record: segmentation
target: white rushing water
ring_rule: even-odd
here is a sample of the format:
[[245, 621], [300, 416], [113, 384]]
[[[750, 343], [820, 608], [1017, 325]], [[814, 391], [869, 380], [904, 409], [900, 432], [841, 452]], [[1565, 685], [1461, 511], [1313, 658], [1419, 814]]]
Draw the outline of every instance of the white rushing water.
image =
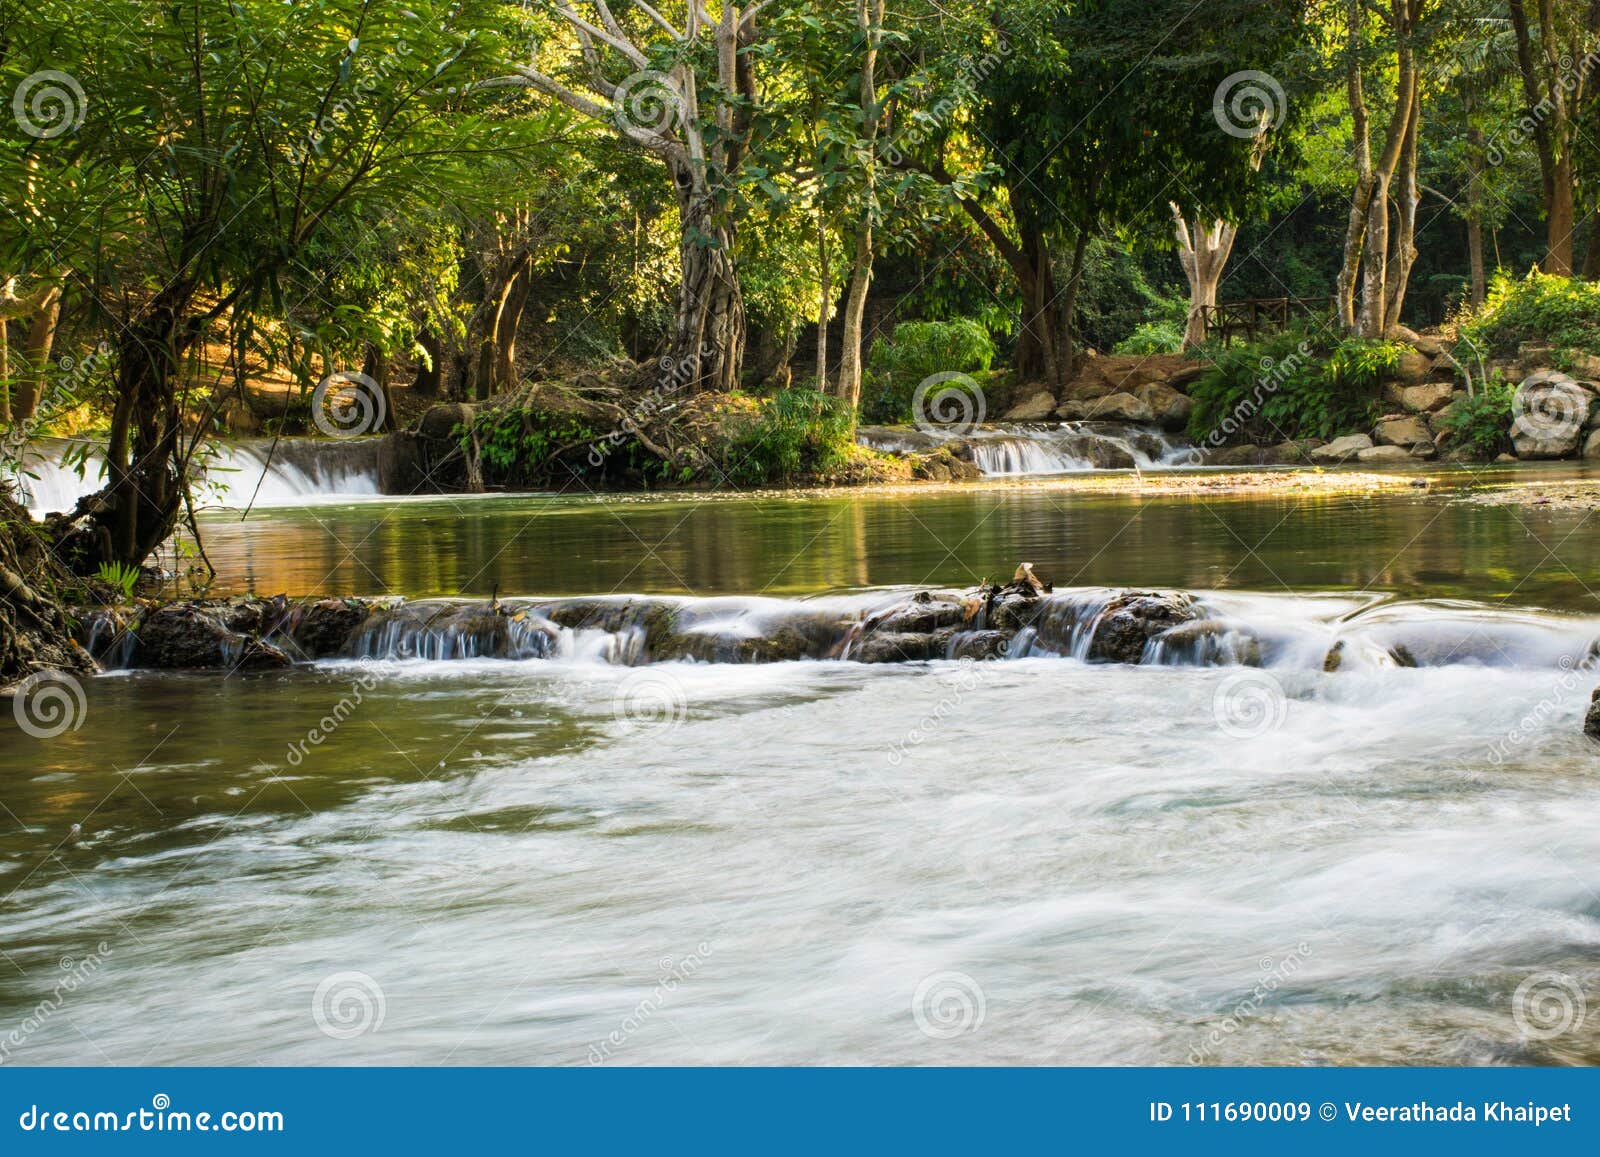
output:
[[984, 475], [995, 477], [1062, 474], [1102, 469], [1157, 469], [1200, 464], [1200, 454], [1189, 441], [1155, 427], [1116, 423], [1069, 422], [1056, 425], [1022, 424], [983, 426], [961, 433], [906, 427], [862, 427], [857, 438], [863, 444], [882, 451], [904, 453], [957, 442]]
[[[241, 507], [253, 503], [259, 506], [302, 505], [378, 494], [375, 439], [283, 438], [274, 443], [269, 439], [214, 444], [202, 458], [202, 480], [198, 496], [203, 505]], [[23, 459], [19, 483], [25, 506], [36, 516], [72, 509], [78, 499], [97, 490], [104, 482], [104, 460], [95, 452], [84, 462], [81, 453], [69, 453], [70, 442], [45, 439]]]
[[[1600, 620], [1444, 603], [1205, 594], [1212, 615], [1263, 641], [1263, 668], [1091, 665], [1070, 657], [874, 666], [845, 662], [627, 665], [626, 631], [575, 633], [551, 660], [345, 661], [226, 681], [147, 673], [95, 681], [69, 757], [131, 768], [140, 791], [98, 813], [81, 841], [21, 884], [8, 920], [8, 953], [28, 977], [0, 1011], [30, 1009], [70, 957], [107, 945], [99, 973], [19, 1046], [20, 1063], [840, 1064], [1455, 1063], [1600, 1062], [1600, 843], [1598, 755], [1579, 727], [1595, 674], [1584, 669]], [[686, 605], [703, 628], [732, 636], [773, 627], [784, 601], [722, 599]], [[127, 737], [125, 720], [181, 694], [192, 717], [153, 754], [150, 736]], [[1325, 673], [1322, 657], [1340, 639], [1359, 660]], [[69, 791], [71, 774], [39, 768], [49, 792]], [[1387, 655], [1400, 643], [1424, 665], [1400, 668]]]

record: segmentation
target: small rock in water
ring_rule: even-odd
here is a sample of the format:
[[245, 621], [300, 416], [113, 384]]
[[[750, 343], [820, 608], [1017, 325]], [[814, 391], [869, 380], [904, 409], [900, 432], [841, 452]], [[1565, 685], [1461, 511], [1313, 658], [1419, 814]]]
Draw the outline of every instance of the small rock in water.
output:
[[1600, 741], [1600, 688], [1597, 688], [1593, 694], [1584, 722], [1584, 731], [1590, 738]]

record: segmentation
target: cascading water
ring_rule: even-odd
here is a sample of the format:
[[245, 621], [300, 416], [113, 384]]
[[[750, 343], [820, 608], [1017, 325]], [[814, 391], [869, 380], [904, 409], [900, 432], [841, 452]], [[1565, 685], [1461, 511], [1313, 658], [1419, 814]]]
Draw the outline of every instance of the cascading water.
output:
[[1188, 441], [1156, 428], [1130, 424], [1077, 422], [1057, 426], [1035, 425], [982, 426], [963, 434], [896, 427], [862, 427], [858, 432], [858, 441], [871, 448], [892, 453], [908, 453], [952, 443], [986, 476], [999, 477], [1062, 474], [1104, 469], [1158, 469], [1199, 464], [1199, 453]]
[[[202, 504], [229, 507], [295, 505], [379, 494], [376, 439], [283, 438], [212, 444], [200, 457], [201, 483], [197, 493]], [[104, 465], [97, 447], [79, 442], [44, 440], [23, 458], [19, 481], [26, 508], [36, 516], [72, 509], [78, 500], [103, 485]]]

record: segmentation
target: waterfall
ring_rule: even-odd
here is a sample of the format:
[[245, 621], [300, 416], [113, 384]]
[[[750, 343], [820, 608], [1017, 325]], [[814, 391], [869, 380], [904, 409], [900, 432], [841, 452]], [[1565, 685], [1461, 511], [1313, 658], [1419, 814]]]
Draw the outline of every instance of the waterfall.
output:
[[858, 432], [858, 442], [878, 451], [905, 454], [949, 444], [960, 456], [969, 458], [985, 476], [1006, 477], [1057, 474], [1109, 469], [1158, 469], [1199, 464], [1199, 454], [1188, 441], [1152, 427], [1121, 423], [1074, 422], [1056, 426], [1034, 425], [982, 426], [965, 435], [898, 427], [862, 427]]
[[[234, 507], [291, 505], [377, 495], [377, 439], [280, 438], [231, 443], [212, 442], [198, 455], [200, 478], [197, 496], [204, 505]], [[16, 480], [25, 507], [36, 517], [72, 509], [78, 499], [100, 488], [105, 478], [101, 444], [62, 439], [45, 439], [28, 449]]]

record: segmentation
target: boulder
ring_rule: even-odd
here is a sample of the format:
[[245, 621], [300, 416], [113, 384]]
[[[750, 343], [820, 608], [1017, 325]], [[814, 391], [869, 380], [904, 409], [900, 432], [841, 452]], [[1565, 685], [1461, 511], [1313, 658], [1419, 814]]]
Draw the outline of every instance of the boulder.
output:
[[1595, 459], [1600, 458], [1600, 428], [1589, 433], [1582, 450], [1582, 456], [1586, 459]]
[[1600, 687], [1593, 694], [1584, 722], [1584, 733], [1592, 739], [1600, 740]]
[[1529, 375], [1518, 388], [1514, 397], [1511, 436], [1515, 454], [1520, 459], [1551, 459], [1568, 457], [1576, 452], [1595, 397], [1565, 374], [1551, 370], [1542, 370]]
[[425, 488], [428, 480], [427, 456], [421, 435], [402, 431], [383, 436], [378, 445], [378, 474], [377, 483], [379, 492], [386, 495], [409, 495]]
[[1029, 422], [1040, 421], [1049, 418], [1058, 405], [1052, 392], [1041, 389], [1003, 414], [1004, 421]]
[[1193, 401], [1184, 394], [1162, 383], [1152, 382], [1138, 386], [1134, 391], [1135, 397], [1151, 411], [1155, 420], [1165, 429], [1175, 431], [1184, 429], [1194, 405]]
[[1065, 421], [1078, 421], [1084, 418], [1087, 403], [1082, 401], [1070, 400], [1063, 403], [1055, 412], [1055, 416]]
[[1356, 460], [1364, 464], [1375, 464], [1393, 462], [1404, 462], [1412, 460], [1409, 447], [1393, 444], [1386, 444], [1366, 448], [1357, 452]]
[[1188, 595], [1145, 592], [1123, 592], [1109, 600], [1096, 616], [1090, 628], [1091, 636], [1087, 656], [1090, 661], [1138, 664], [1149, 640], [1175, 626], [1198, 619], [1200, 615]]
[[1264, 465], [1269, 463], [1270, 448], [1247, 444], [1243, 445], [1221, 447], [1208, 451], [1205, 456], [1206, 465], [1231, 467]]
[[1092, 420], [1121, 421], [1139, 423], [1154, 422], [1155, 416], [1150, 406], [1131, 393], [1114, 393], [1090, 402], [1085, 408], [1085, 418]]
[[1390, 380], [1406, 386], [1418, 385], [1428, 381], [1433, 372], [1433, 358], [1413, 349], [1409, 349], [1401, 354], [1396, 366], [1386, 374]]
[[469, 427], [475, 418], [477, 407], [468, 404], [452, 403], [433, 406], [424, 413], [418, 423], [417, 430], [424, 437], [442, 440], [458, 437], [457, 430]]
[[1064, 387], [1063, 395], [1064, 401], [1088, 402], [1117, 392], [1116, 387], [1100, 376], [1085, 373]]
[[1413, 445], [1410, 450], [1411, 457], [1421, 460], [1432, 460], [1438, 456], [1438, 449], [1436, 443], [1432, 441], [1424, 441]]
[[1314, 438], [1284, 441], [1267, 449], [1267, 463], [1282, 465], [1306, 465], [1312, 462], [1312, 452], [1322, 443]]
[[1354, 459], [1360, 451], [1372, 448], [1373, 444], [1372, 439], [1364, 434], [1351, 434], [1337, 438], [1311, 451], [1311, 460], [1319, 464], [1338, 464]]
[[1424, 414], [1434, 412], [1446, 406], [1451, 400], [1455, 391], [1455, 384], [1448, 382], [1431, 382], [1420, 385], [1402, 387], [1393, 391], [1391, 395], [1394, 401], [1406, 412], [1414, 414]]
[[1420, 442], [1430, 441], [1432, 436], [1428, 425], [1421, 419], [1414, 417], [1403, 417], [1380, 421], [1376, 426], [1373, 433], [1373, 441], [1378, 446], [1409, 447]]
[[138, 666], [165, 669], [257, 669], [290, 666], [289, 657], [280, 649], [259, 639], [233, 631], [225, 624], [226, 608], [198, 601], [160, 607], [150, 612], [137, 627], [136, 662]]

